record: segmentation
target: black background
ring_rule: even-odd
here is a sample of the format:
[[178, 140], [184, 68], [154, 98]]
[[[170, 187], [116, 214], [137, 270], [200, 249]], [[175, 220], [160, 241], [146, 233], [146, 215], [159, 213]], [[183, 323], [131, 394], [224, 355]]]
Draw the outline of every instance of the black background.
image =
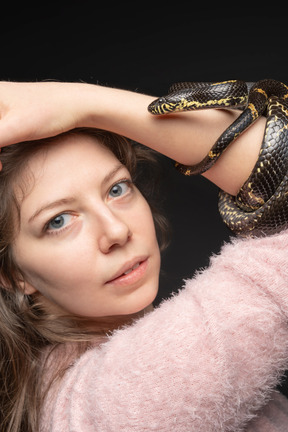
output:
[[[265, 78], [273, 78], [287, 83], [287, 36], [285, 15], [278, 2], [274, 4], [260, 3], [254, 9], [230, 2], [223, 6], [180, 2], [142, 2], [122, 3], [87, 1], [21, 3], [17, 1], [9, 3], [1, 13], [0, 26], [0, 80], [22, 81], [52, 80], [69, 81], [84, 81], [156, 95], [165, 94], [172, 83], [180, 81], [214, 81], [232, 79], [255, 81]], [[209, 256], [218, 251], [223, 243], [231, 234], [221, 221], [217, 211], [217, 201], [218, 189], [204, 178], [186, 178], [175, 171], [170, 161], [164, 158], [162, 163], [168, 169], [160, 185], [166, 197], [165, 207], [172, 226], [171, 247], [163, 256], [163, 267], [158, 302], [180, 286], [182, 278], [191, 276], [195, 270], [207, 265]]]
[[[65, 81], [84, 81], [156, 95], [165, 94], [172, 83], [179, 81], [214, 81], [230, 79], [240, 79], [254, 81], [265, 78], [273, 78], [286, 82], [286, 25], [283, 11], [266, 7], [263, 3], [253, 9], [231, 4], [216, 7], [189, 3], [173, 2], [172, 7], [158, 2], [131, 3], [125, 6], [121, 2], [71, 1], [67, 2], [24, 3], [11, 2], [1, 14], [0, 29], [1, 42], [0, 51], [0, 80], [22, 81], [56, 80]], [[186, 178], [175, 171], [169, 161], [164, 158], [162, 163], [168, 168], [162, 180], [161, 186], [166, 197], [165, 208], [172, 226], [171, 246], [163, 256], [163, 267], [158, 302], [180, 286], [182, 278], [191, 276], [195, 270], [207, 265], [209, 256], [218, 250], [231, 234], [221, 221], [217, 211], [218, 189], [202, 177]]]

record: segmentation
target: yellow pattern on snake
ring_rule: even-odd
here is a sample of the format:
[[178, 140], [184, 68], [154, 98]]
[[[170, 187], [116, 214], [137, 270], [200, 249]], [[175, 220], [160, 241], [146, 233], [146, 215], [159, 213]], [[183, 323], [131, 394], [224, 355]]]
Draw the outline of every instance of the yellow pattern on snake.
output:
[[155, 115], [164, 115], [169, 113], [212, 108], [224, 108], [241, 109], [242, 113], [220, 136], [204, 159], [199, 163], [192, 166], [186, 166], [176, 162], [176, 168], [185, 175], [191, 175], [203, 173], [214, 164], [232, 142], [254, 122], [261, 116], [267, 116], [266, 126], [261, 148], [257, 162], [249, 177], [235, 197], [221, 191], [219, 195], [219, 211], [225, 223], [234, 233], [244, 236], [260, 236], [277, 233], [288, 227], [288, 88], [284, 83], [271, 79], [267, 79], [254, 83], [247, 83], [243, 81], [233, 80], [214, 83], [198, 82], [187, 82], [174, 84], [170, 89], [167, 96], [158, 98], [148, 106], [148, 111]]

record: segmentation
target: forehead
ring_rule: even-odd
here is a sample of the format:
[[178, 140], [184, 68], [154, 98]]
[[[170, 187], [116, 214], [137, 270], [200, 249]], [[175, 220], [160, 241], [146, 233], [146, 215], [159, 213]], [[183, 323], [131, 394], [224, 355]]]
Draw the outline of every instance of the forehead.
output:
[[[96, 138], [88, 135], [77, 135], [65, 136], [54, 140], [50, 145], [36, 153], [30, 160], [29, 164], [31, 168], [44, 170], [65, 167], [72, 165], [81, 166], [81, 163], [88, 164], [91, 158], [99, 160], [99, 165], [103, 162], [110, 162], [116, 159], [115, 155]], [[99, 168], [97, 165], [95, 168]]]
[[108, 170], [119, 162], [115, 155], [96, 138], [85, 135], [79, 134], [77, 135], [67, 136], [56, 139], [49, 145], [39, 149], [28, 161], [15, 183], [15, 188], [18, 199], [22, 201], [29, 195], [39, 189], [39, 194], [44, 187], [43, 193], [48, 193], [57, 190], [69, 187], [72, 189], [80, 182], [91, 179], [91, 177], [100, 179], [107, 174]]

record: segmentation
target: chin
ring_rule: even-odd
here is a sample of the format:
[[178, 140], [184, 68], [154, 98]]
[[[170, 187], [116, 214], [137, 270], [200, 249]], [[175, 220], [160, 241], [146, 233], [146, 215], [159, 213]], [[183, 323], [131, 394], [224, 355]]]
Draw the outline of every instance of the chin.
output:
[[149, 312], [154, 309], [153, 308], [153, 301], [155, 300], [158, 290], [158, 289], [154, 291], [149, 293], [145, 292], [145, 295], [140, 297], [140, 295], [135, 302], [132, 301], [130, 305], [126, 304], [125, 307], [125, 311], [123, 307], [123, 313], [120, 313], [124, 315], [140, 314], [144, 313]]

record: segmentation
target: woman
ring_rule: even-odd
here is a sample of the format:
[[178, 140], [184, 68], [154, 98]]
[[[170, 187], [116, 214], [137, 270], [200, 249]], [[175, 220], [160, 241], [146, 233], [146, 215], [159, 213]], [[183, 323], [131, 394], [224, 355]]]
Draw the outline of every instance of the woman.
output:
[[[135, 156], [127, 141], [117, 135], [78, 128], [100, 128], [132, 138], [185, 164], [191, 164], [200, 159], [220, 133], [238, 115], [229, 111], [213, 111], [156, 119], [147, 114], [147, 106], [152, 97], [124, 91], [83, 84], [45, 83], [34, 84], [2, 83], [0, 89], [2, 103], [0, 133], [2, 149], [1, 196], [1, 286], [2, 365], [1, 425], [8, 431], [172, 431], [212, 431], [275, 430], [281, 412], [280, 430], [285, 431], [287, 420], [286, 400], [273, 391], [288, 363], [287, 324], [288, 302], [286, 262], [287, 232], [257, 240], [238, 240], [224, 247], [220, 256], [212, 258], [209, 268], [185, 284], [185, 289], [157, 309], [146, 314], [157, 293], [160, 257], [152, 213], [144, 197], [134, 185], [135, 162], [145, 156], [137, 147]], [[206, 176], [230, 193], [235, 193], [247, 177], [257, 158], [265, 122], [261, 119], [243, 135]], [[240, 158], [242, 147], [251, 140], [255, 144], [248, 150], [249, 158]], [[159, 229], [159, 217], [154, 213], [155, 226]], [[256, 423], [247, 424], [258, 413]]]

